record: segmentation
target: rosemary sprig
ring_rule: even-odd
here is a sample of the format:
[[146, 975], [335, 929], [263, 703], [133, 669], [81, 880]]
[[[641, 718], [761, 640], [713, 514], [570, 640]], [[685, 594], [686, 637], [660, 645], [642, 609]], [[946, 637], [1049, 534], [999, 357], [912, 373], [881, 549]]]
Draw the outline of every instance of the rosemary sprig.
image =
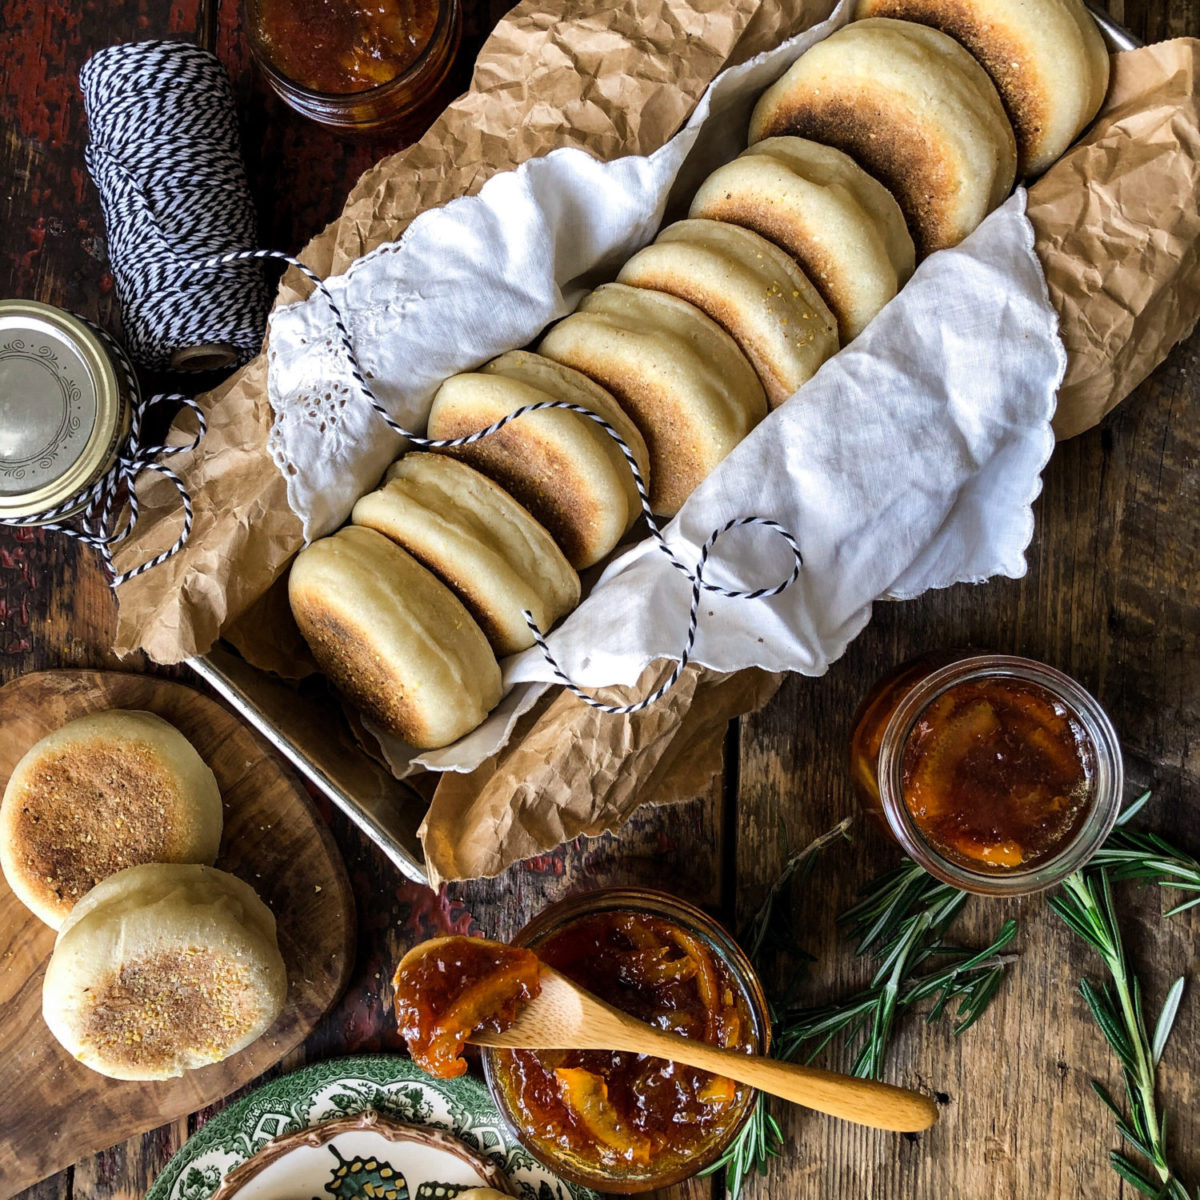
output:
[[709, 1175], [721, 1170], [725, 1170], [725, 1188], [732, 1200], [738, 1200], [747, 1177], [753, 1172], [766, 1176], [770, 1159], [780, 1156], [783, 1146], [782, 1131], [776, 1119], [769, 1111], [766, 1095], [760, 1092], [749, 1118], [734, 1140], [717, 1161], [702, 1171], [700, 1175]]
[[[959, 1035], [977, 1021], [996, 994], [1014, 957], [1002, 953], [1016, 936], [1017, 924], [1012, 920], [1005, 922], [995, 940], [980, 952], [943, 945], [940, 938], [962, 904], [949, 905], [944, 899], [940, 905], [911, 912], [879, 953], [880, 964], [870, 986], [829, 1006], [788, 1011], [780, 1029], [778, 1054], [781, 1058], [812, 1060], [839, 1034], [853, 1053], [851, 1073], [868, 1078], [880, 1078], [898, 1012], [930, 997], [936, 997], [926, 1021], [935, 1022], [953, 1006], [954, 1034]], [[942, 962], [936, 969], [917, 974], [913, 968], [935, 956]]]
[[[783, 1145], [783, 1136], [779, 1124], [769, 1110], [766, 1095], [760, 1092], [748, 1121], [723, 1155], [701, 1174], [708, 1175], [724, 1169], [726, 1190], [734, 1200], [738, 1200], [746, 1177], [753, 1171], [765, 1176], [769, 1160], [780, 1155]], [[836, 841], [847, 838], [855, 817], [849, 816], [801, 850], [790, 856], [740, 938], [752, 963], [757, 967], [763, 950], [770, 940], [777, 904], [784, 892], [797, 880], [801, 882], [808, 877], [821, 851]]]
[[1129, 968], [1114, 908], [1108, 868], [1100, 867], [1070, 875], [1061, 892], [1048, 901], [1068, 927], [1098, 952], [1111, 980], [1097, 988], [1085, 978], [1080, 985], [1082, 993], [1100, 1029], [1121, 1063], [1128, 1111], [1128, 1117], [1105, 1088], [1094, 1080], [1091, 1086], [1116, 1119], [1119, 1134], [1150, 1163], [1157, 1180], [1119, 1151], [1110, 1152], [1110, 1164], [1120, 1177], [1148, 1196], [1184, 1200], [1192, 1200], [1166, 1158], [1166, 1115], [1159, 1112], [1155, 1090], [1155, 1071], [1175, 1020], [1184, 986], [1183, 976], [1171, 986], [1152, 1035], [1146, 1025], [1139, 981]]
[[749, 922], [740, 939], [752, 963], [757, 967], [769, 934], [773, 927], [773, 919], [779, 898], [797, 876], [801, 883], [808, 877], [821, 851], [839, 839], [849, 840], [849, 830], [855, 818], [850, 815], [801, 850], [789, 857], [782, 870], [770, 887], [761, 905]]
[[[927, 1021], [938, 1021], [953, 1005], [956, 1035], [975, 1022], [997, 992], [1012, 957], [1001, 954], [1016, 935], [1016, 921], [1007, 921], [992, 944], [978, 952], [944, 944], [944, 935], [968, 899], [966, 894], [935, 880], [914, 863], [908, 861], [869, 884], [862, 899], [838, 919], [858, 942], [858, 954], [875, 957], [875, 974], [868, 988], [831, 1005], [813, 1009], [788, 1008], [776, 1023], [773, 1053], [778, 1058], [811, 1060], [840, 1033], [851, 1043], [861, 1039], [851, 1070], [858, 1076], [880, 1077], [898, 1011], [934, 996]], [[761, 1093], [750, 1119], [724, 1155], [705, 1173], [725, 1169], [728, 1194], [738, 1200], [745, 1179], [753, 1170], [765, 1176], [770, 1159], [781, 1153], [783, 1136]], [[791, 881], [805, 878], [820, 850], [847, 834], [849, 818], [789, 860], [742, 937], [754, 961], [769, 942], [777, 902]], [[923, 972], [918, 969], [935, 957], [939, 965]]]
[[1166, 916], [1173, 916], [1200, 904], [1200, 861], [1180, 850], [1156, 834], [1135, 831], [1128, 828], [1128, 821], [1145, 806], [1151, 795], [1148, 790], [1129, 806], [1121, 815], [1115, 828], [1093, 860], [1092, 866], [1109, 868], [1112, 880], [1133, 880], [1190, 893], [1191, 897], [1168, 910]]

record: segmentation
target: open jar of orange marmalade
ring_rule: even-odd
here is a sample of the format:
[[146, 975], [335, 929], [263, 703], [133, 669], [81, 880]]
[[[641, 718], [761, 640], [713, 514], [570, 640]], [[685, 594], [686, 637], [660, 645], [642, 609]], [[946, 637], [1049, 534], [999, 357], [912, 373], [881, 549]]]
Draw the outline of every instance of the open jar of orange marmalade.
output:
[[[512, 1051], [485, 1048], [482, 1061], [492, 1097], [513, 1134], [540, 1160], [564, 1178], [607, 1193], [628, 1194], [669, 1187], [706, 1169], [722, 1154], [753, 1114], [757, 1093], [747, 1086], [657, 1058], [606, 1051]], [[649, 889], [616, 887], [597, 890], [553, 904], [516, 935], [512, 944], [532, 948], [541, 960], [610, 1004], [658, 1027], [751, 1053], [767, 1054], [771, 1035], [769, 1010], [758, 978], [742, 950], [717, 922], [682, 899]]]
[[271, 87], [295, 110], [329, 127], [354, 136], [373, 136], [394, 131], [420, 111], [427, 111], [441, 95], [461, 40], [462, 18], [460, 0], [243, 0], [245, 26], [253, 55]]
[[1099, 703], [1073, 679], [1044, 664], [1013, 656], [942, 652], [908, 662], [881, 679], [860, 706], [851, 737], [850, 764], [855, 791], [864, 808], [880, 819], [908, 854], [933, 876], [967, 891], [995, 895], [1025, 894], [1048, 888], [1082, 866], [1100, 847], [1119, 814], [1124, 769], [1116, 733]]

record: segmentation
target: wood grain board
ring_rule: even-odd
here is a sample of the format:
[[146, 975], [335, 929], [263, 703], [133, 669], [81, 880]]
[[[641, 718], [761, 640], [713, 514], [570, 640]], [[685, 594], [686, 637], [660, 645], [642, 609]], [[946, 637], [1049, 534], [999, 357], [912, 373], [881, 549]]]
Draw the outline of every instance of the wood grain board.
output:
[[19, 758], [41, 737], [74, 718], [110, 707], [148, 710], [171, 722], [189, 739], [217, 777], [224, 804], [224, 828], [218, 866], [250, 883], [276, 916], [280, 948], [289, 972], [285, 1010], [266, 1034], [232, 1058], [172, 1080], [143, 1083], [107, 1079], [75, 1061], [55, 1040], [41, 1019], [41, 981], [55, 935], [19, 902], [0, 876], [0, 1193], [5, 1197], [82, 1157], [215, 1101], [262, 1073], [304, 1040], [340, 995], [352, 965], [355, 935], [354, 900], [336, 845], [296, 779], [241, 723], [217, 703], [180, 684], [144, 676], [95, 671], [52, 671], [25, 675], [0, 689], [0, 788], [5, 786]]

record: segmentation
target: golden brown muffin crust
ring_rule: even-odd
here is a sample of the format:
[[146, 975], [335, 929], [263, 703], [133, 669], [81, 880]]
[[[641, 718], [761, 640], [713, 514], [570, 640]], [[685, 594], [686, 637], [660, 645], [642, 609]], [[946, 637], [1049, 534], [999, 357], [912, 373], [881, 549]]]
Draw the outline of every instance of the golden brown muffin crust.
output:
[[89, 989], [79, 1028], [81, 1045], [100, 1053], [110, 1067], [146, 1070], [172, 1066], [182, 1053], [192, 1052], [214, 1058], [222, 1055], [252, 1030], [262, 1010], [248, 970], [228, 957], [198, 945], [157, 950], [127, 962]]
[[1048, 97], [1043, 89], [1031, 89], [1026, 86], [1033, 68], [1026, 49], [1018, 39], [1005, 37], [1002, 29], [990, 24], [985, 27], [972, 5], [959, 0], [876, 0], [871, 7], [871, 16], [909, 20], [943, 31], [969, 51], [984, 68], [997, 88], [1006, 114], [1014, 129], [1023, 165], [1029, 147], [1039, 140], [1048, 116], [1047, 109]]
[[321, 669], [339, 691], [345, 694], [358, 708], [404, 740], [416, 743], [425, 733], [425, 727], [410, 704], [403, 684], [371, 649], [371, 639], [362, 631], [348, 624], [318, 599], [292, 596], [293, 614], [302, 633], [320, 664]]
[[[575, 460], [530, 434], [509, 426], [477, 443], [447, 451], [476, 469], [505, 489], [547, 529], [568, 561], [574, 563], [587, 559], [591, 548], [586, 533], [596, 519], [595, 507], [587, 503], [584, 490], [569, 484], [576, 474]], [[478, 425], [469, 419], [456, 420], [447, 416], [439, 432], [441, 437], [454, 438], [474, 432]], [[560, 480], [569, 481], [562, 487]]]
[[[955, 224], [947, 203], [955, 194], [955, 166], [925, 137], [922, 129], [904, 116], [889, 111], [890, 95], [881, 92], [865, 121], [863, 107], [832, 96], [822, 100], [810, 99], [771, 123], [766, 136], [791, 134], [838, 147], [856, 161], [858, 165], [885, 185], [900, 205], [921, 257], [944, 245], [956, 241]], [[810, 275], [820, 288], [820, 272], [815, 264]]]
[[127, 740], [114, 748], [96, 744], [68, 746], [40, 765], [19, 793], [8, 798], [14, 809], [12, 856], [28, 879], [56, 901], [64, 916], [78, 899], [101, 880], [130, 865], [173, 858], [178, 852], [178, 837], [173, 837], [176, 816], [185, 801], [159, 755], [146, 745]]

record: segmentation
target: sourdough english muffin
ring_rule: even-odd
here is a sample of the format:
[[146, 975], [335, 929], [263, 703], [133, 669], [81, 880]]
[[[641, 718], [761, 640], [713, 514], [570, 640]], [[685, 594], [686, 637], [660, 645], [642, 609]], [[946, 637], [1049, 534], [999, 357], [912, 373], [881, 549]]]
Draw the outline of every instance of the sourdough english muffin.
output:
[[982, 67], [958, 43], [938, 30], [907, 21], [877, 18], [853, 22], [812, 47], [760, 99], [751, 118], [750, 142], [790, 133], [839, 148], [886, 186], [900, 204], [920, 256], [959, 243], [1007, 196], [1015, 180], [1017, 143], [995, 87]]
[[532, 646], [534, 640], [522, 613], [528, 609], [544, 631], [579, 603], [580, 580], [546, 529], [503, 489], [465, 463], [444, 455], [410, 452], [391, 467], [383, 487], [357, 501], [352, 514], [353, 523], [375, 529], [395, 541], [451, 588], [479, 623], [498, 658]]
[[856, 17], [900, 18], [937, 28], [959, 42], [982, 64], [997, 88], [1016, 135], [1019, 173], [1037, 175], [1053, 163], [1095, 116], [1108, 88], [1109, 58], [1102, 35], [1081, 0], [858, 0]]
[[765, 394], [752, 366], [730, 335], [691, 303], [659, 291], [616, 283], [602, 286], [586, 296], [576, 312], [552, 327], [539, 348], [542, 353], [587, 374], [612, 393], [638, 426], [650, 450], [650, 503], [655, 512], [672, 516], [699, 483], [767, 413]]
[[287, 989], [286, 971], [276, 943], [275, 918], [249, 885], [231, 875], [208, 866], [152, 863], [128, 868], [104, 880], [84, 896], [61, 927], [43, 983], [43, 1017], [54, 1036], [75, 1059], [106, 1076], [129, 1080], [165, 1079], [222, 1060], [252, 1042], [270, 1026], [283, 1007]]
[[376, 530], [350, 525], [310, 545], [295, 558], [289, 577], [289, 599], [294, 617], [324, 675], [360, 709], [393, 735], [421, 749], [442, 747], [478, 726], [501, 698], [500, 670], [485, 635], [457, 597], [408, 553]]
[[843, 345], [853, 339], [906, 282], [914, 269], [915, 249], [898, 203], [886, 189], [841, 151], [799, 137], [783, 136], [760, 141], [706, 178], [690, 206], [692, 217], [705, 217], [751, 229], [786, 250], [816, 286], [836, 318]]
[[[633, 475], [617, 443], [595, 422], [582, 414], [553, 410], [527, 414], [477, 443], [447, 451], [498, 483], [548, 529], [572, 566], [580, 570], [599, 561], [616, 546], [642, 510]], [[486, 427], [524, 405], [556, 401], [577, 404], [605, 419], [625, 441], [644, 476], [649, 472], [649, 454], [640, 432], [610, 394], [587, 377], [529, 351], [512, 351], [488, 363], [478, 372], [461, 374], [446, 380], [435, 397], [427, 426], [430, 438], [456, 438]]]
[[713, 220], [685, 220], [663, 229], [654, 242], [633, 256], [618, 275], [617, 282], [667, 292], [696, 305], [733, 337], [756, 371], [772, 408], [786, 400], [838, 349], [837, 325], [831, 312], [793, 257], [749, 229]]
[[165, 720], [146, 711], [109, 710], [80, 717], [37, 741], [17, 763], [0, 804], [0, 866], [15, 895], [45, 923], [58, 929], [78, 899], [103, 879], [127, 867], [151, 861], [213, 863], [218, 851], [223, 821], [221, 797], [214, 775], [184, 736]]

